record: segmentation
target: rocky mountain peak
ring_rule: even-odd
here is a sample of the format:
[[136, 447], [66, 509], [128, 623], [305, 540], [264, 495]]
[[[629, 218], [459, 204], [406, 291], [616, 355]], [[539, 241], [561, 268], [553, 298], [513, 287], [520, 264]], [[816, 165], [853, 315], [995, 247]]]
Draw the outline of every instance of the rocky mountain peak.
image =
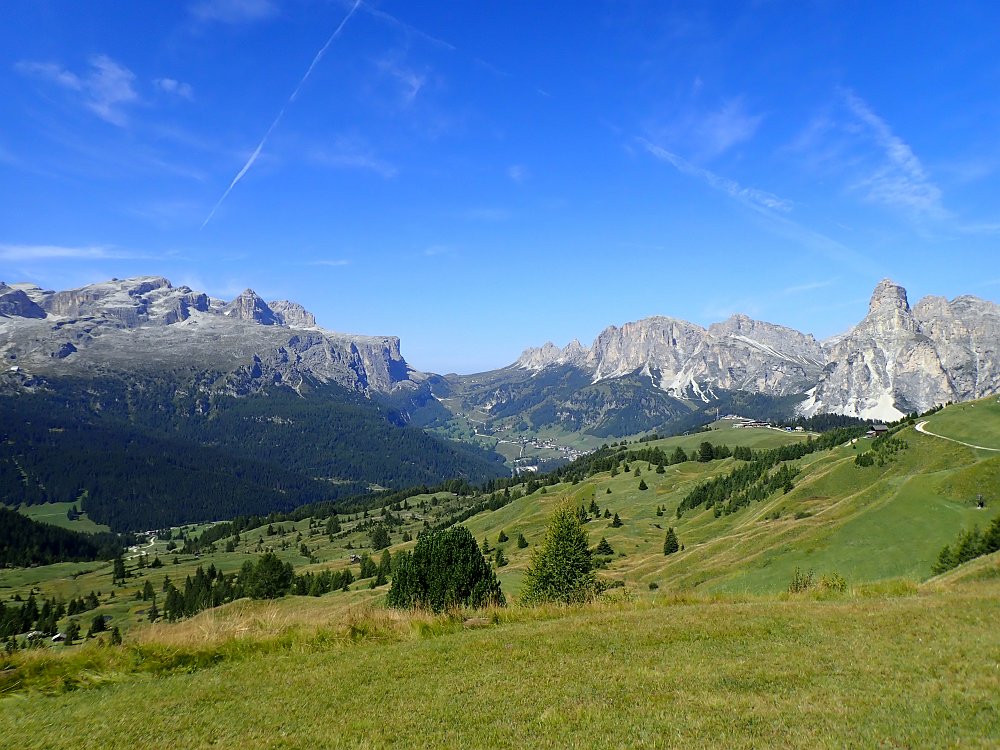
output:
[[253, 322], [263, 325], [281, 325], [274, 312], [263, 299], [252, 290], [247, 288], [223, 309], [223, 314], [232, 318]]
[[871, 298], [869, 308], [869, 314], [884, 310], [910, 312], [906, 290], [901, 286], [887, 278], [877, 284]]
[[317, 327], [316, 319], [313, 313], [309, 312], [300, 304], [284, 300], [278, 300], [267, 303], [280, 324], [292, 328], [313, 328]]
[[28, 297], [23, 290], [13, 288], [0, 281], [0, 316], [12, 316], [28, 318], [45, 318], [46, 314], [44, 310]]

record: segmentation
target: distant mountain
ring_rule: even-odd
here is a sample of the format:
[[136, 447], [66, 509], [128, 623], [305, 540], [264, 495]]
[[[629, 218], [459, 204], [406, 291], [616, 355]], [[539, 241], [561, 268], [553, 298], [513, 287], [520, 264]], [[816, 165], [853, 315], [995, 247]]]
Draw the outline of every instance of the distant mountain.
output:
[[92, 519], [118, 530], [146, 529], [187, 522], [288, 510], [304, 503], [338, 499], [380, 487], [399, 488], [459, 478], [479, 482], [508, 473], [497, 454], [433, 436], [411, 425], [388, 402], [393, 394], [418, 393], [428, 376], [411, 369], [400, 354], [398, 338], [355, 336], [325, 331], [303, 307], [288, 301], [266, 302], [249, 289], [228, 304], [156, 276], [106, 282], [64, 292], [49, 292], [27, 284], [0, 285], [0, 356], [6, 365], [0, 373], [0, 504], [79, 501]]
[[266, 302], [249, 288], [228, 304], [159, 277], [141, 277], [95, 284], [69, 291], [46, 291], [29, 284], [0, 285], [0, 358], [10, 367], [18, 367], [30, 376], [69, 375], [91, 377], [103, 372], [195, 368], [214, 375], [213, 381], [201, 384], [201, 388], [241, 395], [279, 383], [296, 388], [306, 380], [337, 385], [367, 395], [415, 386], [425, 377], [411, 369], [401, 355], [397, 336], [358, 336], [333, 332], [317, 327], [314, 316], [296, 303], [285, 301]]
[[973, 399], [1000, 392], [1000, 361], [997, 356], [1000, 345], [1000, 306], [971, 296], [962, 296], [950, 302], [941, 297], [925, 297], [911, 311], [905, 289], [885, 279], [876, 288], [872, 296], [868, 314], [857, 326], [828, 346], [823, 374], [801, 409], [804, 414], [831, 412], [876, 419], [895, 419], [906, 413], [922, 412], [936, 405]]
[[886, 279], [875, 289], [867, 317], [845, 334], [823, 342], [792, 329], [738, 315], [706, 328], [670, 317], [653, 317], [603, 330], [588, 348], [575, 341], [562, 349], [550, 343], [526, 350], [512, 365], [492, 372], [446, 378], [447, 384], [430, 382], [429, 387], [449, 407], [454, 419], [468, 419], [478, 433], [490, 435], [557, 430], [599, 436], [622, 436], [648, 430], [674, 432], [699, 426], [719, 414], [734, 411], [748, 416], [778, 418], [834, 413], [870, 419], [890, 420], [952, 401], [961, 401], [1000, 392], [1000, 366], [996, 355], [1000, 339], [1000, 306], [968, 295], [949, 302], [939, 297], [926, 297], [911, 311], [903, 288]]

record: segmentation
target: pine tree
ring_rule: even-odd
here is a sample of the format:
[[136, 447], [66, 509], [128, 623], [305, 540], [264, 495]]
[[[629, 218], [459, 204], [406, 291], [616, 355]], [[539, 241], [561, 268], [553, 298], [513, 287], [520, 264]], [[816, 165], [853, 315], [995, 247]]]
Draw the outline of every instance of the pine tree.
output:
[[496, 549], [496, 553], [494, 557], [494, 561], [497, 568], [499, 568], [507, 565], [509, 561], [504, 554], [503, 549], [498, 547]]
[[120, 553], [115, 556], [113, 563], [113, 584], [118, 583], [124, 583], [126, 576], [126, 570], [125, 565]]
[[510, 539], [502, 529], [498, 536], [498, 545], [506, 542]]
[[605, 538], [603, 536], [595, 549], [595, 554], [603, 556], [610, 556], [614, 554], [613, 549]]
[[644, 479], [641, 479], [638, 488], [640, 491], [644, 491], [648, 489], [648, 487], [645, 482]]
[[679, 543], [673, 527], [669, 527], [666, 534], [663, 549], [663, 554], [666, 556], [675, 553], [679, 550]]
[[516, 544], [519, 549], [523, 549], [528, 547], [528, 541], [520, 531], [517, 538]]
[[[383, 523], [375, 524], [375, 528], [371, 530], [372, 548], [376, 552], [387, 547], [392, 543], [389, 537], [389, 531]], [[362, 578], [367, 578], [367, 576], [362, 576]]]
[[623, 523], [619, 516], [620, 515], [616, 512], [613, 517], [613, 519], [610, 525], [613, 528], [617, 528], [622, 527]]
[[586, 535], [575, 507], [569, 502], [565, 502], [558, 507], [549, 523], [542, 541], [534, 550], [529, 568], [525, 575], [521, 597], [522, 602], [530, 604], [545, 602], [575, 603], [588, 600], [595, 595], [596, 581]]
[[481, 607], [491, 605], [503, 606], [506, 602], [495, 573], [484, 557], [472, 534], [464, 527], [458, 526], [441, 531], [431, 531], [420, 534], [413, 552], [400, 552], [393, 563], [392, 584], [386, 598], [387, 605], [397, 608], [428, 608], [435, 612], [458, 606]]

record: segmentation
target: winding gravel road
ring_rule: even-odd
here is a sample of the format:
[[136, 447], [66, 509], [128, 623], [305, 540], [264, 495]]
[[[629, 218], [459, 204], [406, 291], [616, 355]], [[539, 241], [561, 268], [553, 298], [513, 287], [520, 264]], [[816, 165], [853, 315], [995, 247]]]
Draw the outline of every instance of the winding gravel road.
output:
[[994, 452], [1000, 452], [1000, 449], [982, 446], [964, 442], [948, 437], [938, 435], [929, 431], [925, 427], [927, 421], [925, 420], [916, 424], [915, 429], [919, 432], [931, 436], [957, 443], [972, 448]]

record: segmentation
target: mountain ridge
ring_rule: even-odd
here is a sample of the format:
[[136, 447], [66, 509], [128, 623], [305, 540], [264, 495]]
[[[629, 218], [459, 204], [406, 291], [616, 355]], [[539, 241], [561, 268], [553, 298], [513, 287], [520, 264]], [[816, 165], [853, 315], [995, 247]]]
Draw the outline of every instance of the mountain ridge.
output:
[[[712, 401], [716, 389], [749, 391], [777, 396], [806, 394], [801, 413], [807, 417], [823, 411], [865, 418], [892, 420], [912, 411], [921, 411], [951, 401], [962, 401], [1000, 391], [1000, 375], [991, 357], [1000, 338], [1000, 306], [967, 294], [948, 301], [942, 297], [926, 296], [911, 311], [905, 289], [887, 278], [874, 288], [867, 317], [844, 333], [819, 342], [813, 335], [739, 314], [706, 327], [667, 316], [653, 316], [602, 330], [588, 349], [575, 340], [562, 349], [551, 342], [526, 350], [508, 367], [537, 372], [551, 366], [569, 365], [588, 370], [594, 383], [631, 374], [661, 374], [655, 386], [676, 398]], [[965, 373], [972, 362], [976, 381], [971, 386]], [[962, 336], [974, 342], [963, 349]], [[897, 362], [904, 366], [896, 373]]]
[[[757, 394], [775, 399], [800, 398], [799, 413], [806, 416], [827, 412], [889, 421], [911, 412], [1000, 392], [1000, 371], [995, 360], [1000, 336], [1000, 306], [967, 294], [951, 300], [929, 295], [911, 308], [905, 288], [886, 278], [875, 287], [866, 316], [846, 332], [819, 342], [812, 334], [738, 314], [705, 327], [670, 316], [654, 316], [602, 329], [588, 348], [575, 339], [562, 348], [550, 343], [526, 349], [510, 366], [476, 376], [439, 376], [414, 370], [401, 355], [399, 337], [343, 334], [317, 326], [315, 316], [298, 303], [285, 300], [266, 301], [249, 288], [227, 303], [155, 275], [100, 283], [56, 293], [25, 283], [0, 285], [0, 358], [27, 376], [70, 372], [82, 376], [141, 367], [166, 368], [193, 364], [218, 375], [200, 387], [240, 396], [276, 385], [299, 389], [306, 382], [333, 383], [367, 396], [390, 396], [403, 405], [403, 419], [414, 417], [407, 400], [426, 405], [462, 384], [494, 382], [497, 392], [470, 405], [490, 411], [505, 400], [505, 382], [561, 366], [583, 373], [592, 386], [628, 377], [646, 381], [650, 390], [680, 402], [716, 403], [728, 393]], [[618, 397], [600, 405], [602, 416], [623, 405]], [[557, 398], [556, 408], [573, 400], [568, 390]]]

